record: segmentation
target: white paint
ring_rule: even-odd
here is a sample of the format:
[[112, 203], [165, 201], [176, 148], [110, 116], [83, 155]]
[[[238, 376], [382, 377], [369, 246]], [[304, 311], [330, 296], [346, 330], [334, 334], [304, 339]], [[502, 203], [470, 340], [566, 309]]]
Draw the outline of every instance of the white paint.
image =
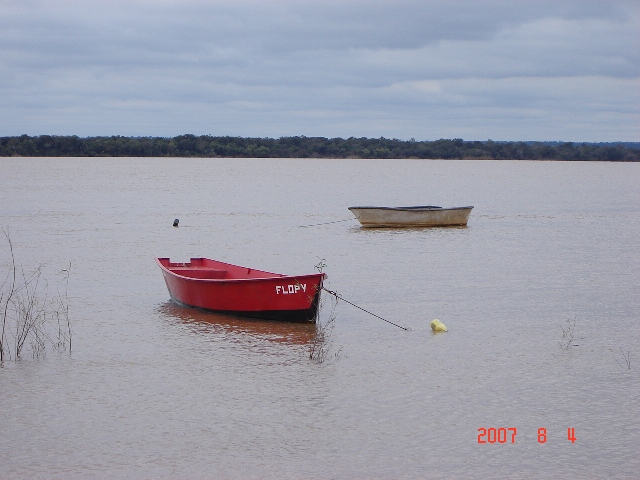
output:
[[306, 284], [301, 284], [298, 283], [294, 284], [290, 284], [282, 286], [277, 284], [275, 287], [276, 294], [295, 294], [301, 291], [306, 293]]

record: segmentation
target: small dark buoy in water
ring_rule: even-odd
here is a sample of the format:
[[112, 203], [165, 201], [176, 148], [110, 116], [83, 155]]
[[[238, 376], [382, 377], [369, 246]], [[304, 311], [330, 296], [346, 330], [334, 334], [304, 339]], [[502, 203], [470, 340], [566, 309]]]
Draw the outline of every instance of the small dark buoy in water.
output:
[[179, 221], [180, 220], [176, 218], [173, 223], [173, 227], [178, 227]]

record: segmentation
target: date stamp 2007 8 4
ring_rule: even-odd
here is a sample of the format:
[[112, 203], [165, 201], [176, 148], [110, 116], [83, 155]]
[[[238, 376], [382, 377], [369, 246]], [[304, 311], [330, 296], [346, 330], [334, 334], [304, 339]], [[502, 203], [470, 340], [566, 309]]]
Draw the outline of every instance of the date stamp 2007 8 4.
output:
[[[513, 427], [509, 428], [478, 428], [477, 444], [506, 444], [510, 439], [510, 443], [514, 444], [516, 440], [517, 428]], [[538, 428], [537, 435], [537, 442], [543, 444], [547, 442], [547, 428]], [[576, 443], [575, 428], [567, 428], [567, 440], [572, 443]]]

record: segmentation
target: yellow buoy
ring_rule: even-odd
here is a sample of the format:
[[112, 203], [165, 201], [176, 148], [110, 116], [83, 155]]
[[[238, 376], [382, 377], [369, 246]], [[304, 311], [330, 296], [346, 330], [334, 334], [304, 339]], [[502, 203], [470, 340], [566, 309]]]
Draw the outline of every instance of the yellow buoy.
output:
[[446, 332], [448, 331], [446, 326], [441, 322], [438, 319], [434, 319], [430, 324], [433, 331], [436, 332]]

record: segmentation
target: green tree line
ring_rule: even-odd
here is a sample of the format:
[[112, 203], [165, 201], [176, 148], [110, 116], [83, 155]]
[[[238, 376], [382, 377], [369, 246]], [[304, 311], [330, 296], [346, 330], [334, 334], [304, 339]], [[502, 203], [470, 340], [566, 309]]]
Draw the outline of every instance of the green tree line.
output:
[[136, 137], [110, 136], [81, 138], [76, 136], [52, 136], [48, 135], [0, 137], [0, 156], [75, 157], [241, 157], [264, 158], [381, 158], [396, 159], [405, 158], [428, 159], [510, 159], [533, 160], [600, 161], [640, 161], [640, 145], [618, 143], [525, 142], [466, 141], [459, 139], [443, 139], [432, 141], [422, 141], [379, 138], [330, 138], [297, 136], [274, 139], [203, 135], [199, 136], [189, 134], [173, 137]]

